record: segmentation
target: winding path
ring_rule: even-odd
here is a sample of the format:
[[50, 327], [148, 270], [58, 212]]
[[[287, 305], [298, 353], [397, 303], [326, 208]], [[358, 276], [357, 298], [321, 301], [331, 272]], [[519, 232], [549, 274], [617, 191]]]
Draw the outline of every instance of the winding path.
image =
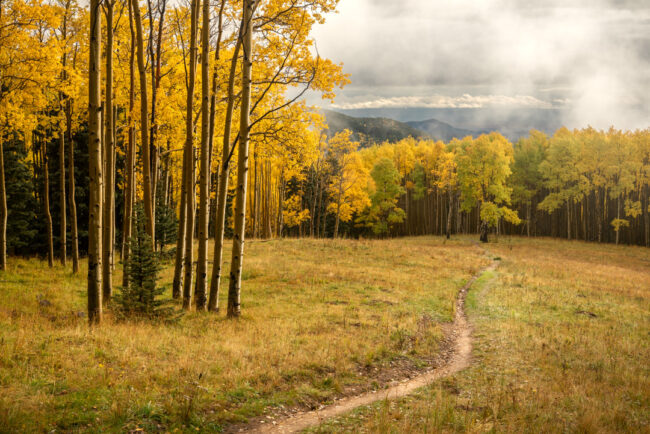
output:
[[325, 407], [321, 409], [299, 413], [275, 422], [257, 426], [246, 432], [257, 433], [295, 433], [310, 427], [318, 425], [327, 419], [342, 415], [358, 407], [365, 406], [381, 400], [391, 400], [411, 394], [417, 389], [430, 384], [439, 379], [463, 370], [470, 365], [472, 346], [472, 328], [467, 318], [465, 310], [465, 301], [467, 293], [476, 280], [483, 274], [493, 270], [497, 267], [498, 263], [494, 262], [474, 276], [459, 291], [456, 301], [455, 317], [447, 337], [453, 350], [451, 354], [443, 364], [420, 375], [392, 386], [388, 388], [342, 399], [334, 404]]

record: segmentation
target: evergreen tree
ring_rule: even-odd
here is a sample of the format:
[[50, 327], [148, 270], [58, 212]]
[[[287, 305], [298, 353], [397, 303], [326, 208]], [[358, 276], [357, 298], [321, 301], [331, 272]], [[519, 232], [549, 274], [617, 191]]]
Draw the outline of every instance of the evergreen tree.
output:
[[33, 242], [38, 231], [37, 218], [38, 204], [33, 196], [34, 188], [32, 175], [27, 161], [28, 155], [27, 148], [23, 140], [16, 135], [9, 135], [4, 143], [3, 152], [5, 167], [5, 179], [7, 198], [8, 217], [7, 222], [7, 250], [10, 255], [35, 253]]
[[[156, 241], [160, 248], [161, 256], [164, 252], [165, 246], [176, 242], [177, 238], [178, 220], [174, 208], [169, 206], [165, 203], [165, 199], [162, 188], [158, 188], [158, 191], [156, 195], [155, 227]], [[159, 187], [164, 187], [163, 183], [159, 183]]]
[[129, 286], [121, 288], [115, 299], [116, 310], [119, 316], [123, 318], [131, 317], [153, 319], [171, 320], [174, 313], [167, 300], [161, 300], [160, 296], [164, 293], [164, 289], [157, 286], [158, 273], [160, 269], [158, 258], [152, 247], [152, 241], [145, 228], [144, 206], [140, 202], [135, 209], [135, 217], [133, 231], [133, 235], [129, 241], [130, 253], [128, 261], [125, 265], [125, 272], [129, 274]]

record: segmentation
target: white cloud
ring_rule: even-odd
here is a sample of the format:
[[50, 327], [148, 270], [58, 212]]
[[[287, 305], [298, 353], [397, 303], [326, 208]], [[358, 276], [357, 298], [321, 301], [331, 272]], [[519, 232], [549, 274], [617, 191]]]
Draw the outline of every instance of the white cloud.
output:
[[337, 62], [343, 62], [345, 71], [351, 74], [352, 85], [342, 91], [338, 107], [413, 107], [484, 107], [490, 105], [545, 108], [561, 106], [565, 108], [567, 125], [578, 127], [588, 124], [607, 128], [609, 119], [627, 127], [647, 127], [650, 116], [650, 2], [643, 0], [341, 0], [338, 13], [314, 31], [320, 54]]
[[544, 101], [529, 95], [518, 95], [514, 96], [500, 95], [476, 95], [464, 94], [460, 96], [451, 96], [437, 95], [422, 97], [414, 96], [379, 98], [370, 100], [335, 104], [331, 107], [344, 110], [357, 109], [382, 108], [398, 108], [402, 107], [417, 108], [483, 108], [492, 107], [531, 108], [548, 109], [557, 108], [565, 104], [566, 100], [555, 100], [554, 103]]

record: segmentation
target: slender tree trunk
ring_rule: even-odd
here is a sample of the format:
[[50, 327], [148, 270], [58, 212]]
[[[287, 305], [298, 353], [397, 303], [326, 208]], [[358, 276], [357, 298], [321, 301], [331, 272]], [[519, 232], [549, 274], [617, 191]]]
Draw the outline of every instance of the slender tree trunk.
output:
[[[282, 232], [284, 232], [284, 214], [283, 216], [284, 208], [284, 198], [286, 187], [284, 181], [284, 172], [280, 174], [280, 194], [278, 200], [278, 237], [282, 238]], [[300, 225], [300, 229], [302, 229], [302, 222]]]
[[460, 210], [460, 202], [459, 193], [455, 193], [455, 205], [454, 209], [456, 222], [456, 232], [457, 234], [461, 232], [462, 228], [462, 220]]
[[183, 307], [187, 310], [191, 310], [192, 304], [193, 263], [194, 254], [193, 247], [195, 224], [196, 181], [195, 158], [195, 150], [192, 142], [189, 152], [190, 155], [187, 168], [186, 205], [186, 209], [185, 224], [186, 222], [185, 235], [184, 276], [183, 281]]
[[174, 299], [181, 298], [184, 267], [185, 237], [187, 207], [186, 203], [187, 191], [187, 176], [186, 163], [187, 157], [184, 156], [184, 161], [182, 170], [181, 181], [180, 207], [179, 210], [179, 224], [176, 243], [175, 262], [174, 275], [172, 289], [172, 295]]
[[650, 199], [650, 190], [647, 185], [644, 187], [645, 193], [643, 196], [645, 199], [643, 207], [643, 219], [645, 223], [645, 246], [650, 248], [650, 208]]
[[65, 139], [63, 130], [61, 127], [59, 134], [59, 151], [60, 201], [60, 261], [62, 266], [66, 267], [67, 255], [66, 247], [67, 242], [66, 201], [65, 176]]
[[[210, 159], [213, 159], [214, 149], [214, 140], [217, 98], [218, 76], [218, 66], [220, 59], [220, 49], [223, 32], [223, 16], [226, 0], [222, 0], [219, 11], [217, 26], [218, 26], [212, 77], [210, 96], [210, 103], [209, 134], [208, 138]], [[218, 194], [219, 170], [212, 178], [212, 182], [215, 193], [215, 200], [211, 202], [208, 226], [216, 222], [217, 202], [216, 197]], [[228, 156], [222, 155], [223, 160]], [[209, 236], [209, 227], [208, 229], [208, 238]], [[214, 225], [212, 230], [215, 231]], [[215, 238], [217, 236], [215, 232]]]
[[[160, 0], [156, 3], [160, 13], [157, 34], [154, 28], [153, 10], [150, 0], [147, 3], [150, 16], [149, 47], [149, 56], [152, 62], [151, 73], [151, 89], [152, 93], [151, 104], [150, 146], [152, 184], [151, 190], [152, 198], [152, 204], [153, 220], [155, 224], [156, 207], [158, 190], [157, 185], [159, 172], [160, 158], [159, 146], [156, 143], [158, 128], [156, 114], [157, 116], [157, 94], [160, 84], [162, 45], [162, 37], [164, 25], [164, 18], [167, 2], [166, 0], [162, 0], [162, 10], [160, 7]], [[154, 34], [156, 36], [155, 53], [154, 50]]]
[[599, 243], [602, 242], [602, 227], [603, 229], [602, 220], [601, 197], [601, 195], [599, 189], [596, 189], [595, 193], [596, 207], [597, 229], [597, 237]]
[[341, 176], [339, 181], [339, 185], [337, 201], [337, 210], [335, 223], [334, 236], [335, 239], [338, 238], [338, 234], [340, 218], [340, 211], [342, 199], [343, 187], [342, 180], [343, 182], [343, 175], [341, 172]]
[[[65, 268], [67, 259], [67, 224], [66, 219], [67, 215], [66, 204], [65, 165], [65, 141], [67, 137], [61, 125], [59, 140], [59, 159], [60, 181], [60, 237], [61, 241], [60, 250], [60, 259], [61, 263]], [[67, 21], [70, 8], [70, 0], [68, 0], [65, 5], [63, 20], [63, 24], [62, 37], [63, 41], [67, 41]], [[64, 51], [61, 62], [62, 68], [61, 78], [63, 83], [67, 83], [67, 55]], [[61, 113], [65, 112], [64, 105], [67, 99], [64, 93], [60, 91], [59, 96], [61, 107]]]
[[117, 177], [116, 173], [117, 149], [116, 143], [117, 137], [117, 130], [116, 126], [117, 120], [117, 113], [118, 109], [116, 105], [113, 105], [113, 137], [111, 173], [113, 178], [112, 187], [112, 192], [111, 207], [112, 211], [110, 216], [111, 234], [110, 255], [111, 263], [110, 263], [112, 272], [115, 272], [115, 257], [116, 235], [116, 206], [115, 202], [116, 196], [116, 183]]
[[210, 95], [209, 69], [210, 49], [209, 39], [210, 27], [210, 0], [203, 0], [202, 30], [201, 34], [202, 44], [201, 67], [202, 79], [202, 109], [201, 144], [199, 192], [198, 255], [195, 294], [197, 311], [203, 311], [207, 309], [208, 234], [211, 158], [209, 147], [210, 115], [209, 109]]
[[241, 39], [239, 37], [233, 54], [228, 82], [227, 106], [225, 115], [224, 130], [222, 148], [222, 158], [219, 183], [218, 183], [217, 206], [215, 228], [215, 236], [213, 262], [212, 277], [210, 287], [210, 294], [208, 308], [209, 311], [218, 312], [219, 308], [219, 296], [221, 281], [221, 275], [223, 256], [223, 247], [225, 227], [225, 219], [227, 203], [227, 194], [229, 181], [230, 165], [230, 160], [229, 155], [231, 151], [231, 145], [230, 140], [235, 99], [234, 92], [234, 88], [237, 63], [241, 46]]
[[317, 191], [318, 189], [316, 182], [316, 166], [313, 166], [312, 177], [312, 192], [311, 199], [310, 226], [310, 237], [314, 237], [315, 233], [314, 229], [315, 223], [316, 201], [318, 193]]
[[571, 219], [570, 206], [570, 202], [568, 199], [566, 203], [567, 221], [567, 239], [570, 240], [571, 240]]
[[253, 238], [255, 239], [259, 238], [258, 227], [259, 213], [258, 200], [259, 192], [258, 188], [259, 184], [258, 179], [258, 162], [256, 152], [254, 152], [253, 165], [253, 179], [251, 183], [251, 187], [253, 188], [252, 205], [252, 214]]
[[124, 211], [123, 230], [122, 249], [123, 271], [123, 279], [122, 284], [125, 289], [129, 286], [129, 275], [126, 264], [127, 266], [130, 256], [130, 239], [132, 234], [135, 181], [135, 137], [134, 116], [135, 94], [135, 62], [136, 40], [133, 19], [133, 4], [129, 1], [129, 22], [131, 41], [130, 47], [129, 68], [129, 101], [128, 124], [128, 145], [126, 159], [126, 180], [124, 192]]
[[[621, 209], [621, 196], [620, 193], [617, 199], [617, 220], [620, 219]], [[619, 226], [616, 231], [615, 236], [615, 241], [616, 245], [618, 245], [620, 240], [620, 226]]]
[[101, 16], [99, 0], [90, 0], [90, 38], [89, 61], [89, 150], [89, 199], [88, 262], [88, 318], [91, 325], [100, 323], [102, 316], [102, 276], [101, 272], [102, 264], [101, 256], [102, 248], [102, 202], [101, 198], [102, 188], [102, 175], [100, 106], [101, 36]]
[[452, 190], [450, 189], [448, 193], [449, 202], [448, 207], [447, 217], [446, 228], [446, 238], [450, 240], [451, 234], [452, 215], [453, 209], [453, 198], [454, 196]]
[[191, 310], [192, 302], [193, 246], [195, 207], [195, 163], [193, 133], [193, 105], [197, 57], [197, 35], [199, 0], [192, 0], [191, 9], [191, 35], [189, 59], [189, 75], [186, 110], [186, 137], [184, 161], [184, 165], [186, 172], [186, 214], [184, 271], [185, 275], [183, 281], [183, 308], [187, 310]]
[[320, 203], [321, 205], [320, 216], [322, 220], [321, 237], [326, 238], [327, 209], [327, 203], [324, 199], [323, 201], [322, 198], [324, 191], [325, 187], [324, 182], [325, 184], [324, 179], [321, 178], [321, 187], [320, 185], [321, 193], [321, 199]]
[[242, 35], [243, 43], [242, 90], [239, 143], [238, 166], [238, 175], [235, 214], [235, 228], [233, 242], [228, 303], [228, 317], [239, 317], [241, 310], [240, 304], [241, 288], [241, 276], [243, 264], [246, 212], [246, 195], [248, 172], [249, 144], [250, 130], [249, 132], [252, 67], [253, 33], [252, 19], [253, 11], [253, 0], [243, 0], [243, 25]]
[[316, 238], [320, 238], [321, 229], [321, 225], [320, 223], [321, 219], [322, 205], [322, 191], [321, 187], [322, 185], [321, 180], [322, 174], [318, 173], [316, 180], [315, 205], [315, 211], [312, 218], [314, 219], [315, 232]]
[[146, 231], [152, 242], [152, 246], [155, 246], [155, 231], [154, 210], [152, 186], [151, 158], [150, 154], [149, 131], [149, 117], [147, 89], [147, 81], [145, 65], [143, 29], [140, 8], [137, 0], [131, 0], [137, 41], [137, 60], [140, 80], [141, 110], [141, 119], [140, 119], [142, 159], [143, 163], [144, 205], [146, 220]]
[[210, 127], [208, 139], [209, 145], [209, 154], [212, 159], [213, 151], [213, 146], [215, 125], [217, 98], [218, 74], [218, 66], [220, 58], [220, 48], [223, 31], [223, 16], [226, 0], [221, 0], [221, 3], [218, 18], [217, 42], [216, 43], [211, 86], [210, 99], [210, 112], [209, 123]]
[[43, 177], [44, 181], [43, 188], [43, 208], [47, 231], [48, 247], [48, 264], [50, 268], [52, 268], [54, 259], [53, 236], [53, 229], [52, 218], [50, 210], [49, 191], [49, 166], [48, 162], [49, 158], [47, 154], [47, 145], [44, 139], [41, 141], [42, 163]]
[[72, 249], [73, 273], [79, 273], [79, 267], [78, 233], [77, 224], [76, 198], [75, 198], [76, 192], [74, 164], [74, 145], [72, 135], [72, 102], [69, 98], [66, 103], [66, 135], [69, 146], [68, 149], [69, 154], [68, 161], [69, 170], [68, 177], [68, 196], [70, 212], [71, 245]]
[[487, 222], [483, 221], [481, 221], [480, 228], [480, 240], [483, 244], [488, 242], [488, 238], [489, 228]]
[[106, 21], [106, 67], [105, 88], [104, 141], [103, 151], [105, 164], [104, 171], [105, 178], [104, 183], [104, 195], [103, 212], [102, 267], [103, 303], [109, 303], [112, 296], [112, 244], [114, 228], [111, 223], [114, 212], [113, 204], [114, 186], [114, 171], [113, 150], [114, 146], [113, 111], [113, 28], [114, 0], [104, 1]]
[[6, 250], [7, 252], [6, 234], [8, 210], [7, 205], [5, 183], [4, 157], [3, 144], [3, 133], [0, 129], [0, 271], [6, 271]]
[[586, 194], [582, 201], [581, 206], [581, 218], [583, 237], [583, 241], [587, 241], [588, 238], [587, 233], [587, 221], [586, 217], [587, 203], [587, 196]]

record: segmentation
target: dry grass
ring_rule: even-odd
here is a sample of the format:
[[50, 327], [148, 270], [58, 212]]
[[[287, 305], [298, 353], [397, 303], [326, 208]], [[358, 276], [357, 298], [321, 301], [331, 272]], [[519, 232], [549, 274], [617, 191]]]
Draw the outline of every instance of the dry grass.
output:
[[320, 427], [317, 431], [392, 432], [398, 433], [419, 432], [650, 432], [650, 254], [650, 250], [644, 248], [588, 244], [577, 242], [515, 238], [488, 245], [493, 255], [502, 257], [502, 264], [496, 274], [484, 277], [470, 294], [469, 311], [475, 327], [474, 363], [470, 369], [424, 390], [409, 399], [362, 409], [349, 416]]
[[[179, 429], [213, 431], [263, 413], [269, 407], [316, 406], [338, 395], [374, 387], [377, 374], [397, 361], [406, 361], [416, 366], [435, 352], [441, 336], [439, 323], [450, 320], [457, 289], [488, 262], [481, 250], [464, 240], [445, 243], [437, 237], [380, 241], [283, 240], [249, 243], [244, 275], [243, 317], [236, 321], [226, 320], [222, 314], [188, 314], [175, 326], [115, 322], [108, 315], [102, 328], [90, 331], [85, 320], [85, 267], [77, 277], [58, 266], [51, 270], [41, 261], [12, 259], [9, 271], [0, 276], [0, 432], [52, 431], [120, 431], [142, 428], [148, 431]], [[417, 322], [424, 314], [432, 318], [434, 326], [422, 331]], [[172, 273], [170, 264], [164, 271], [160, 281], [168, 287]]]

